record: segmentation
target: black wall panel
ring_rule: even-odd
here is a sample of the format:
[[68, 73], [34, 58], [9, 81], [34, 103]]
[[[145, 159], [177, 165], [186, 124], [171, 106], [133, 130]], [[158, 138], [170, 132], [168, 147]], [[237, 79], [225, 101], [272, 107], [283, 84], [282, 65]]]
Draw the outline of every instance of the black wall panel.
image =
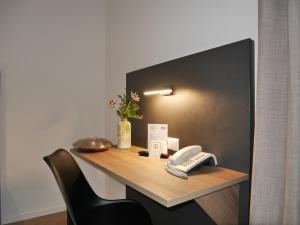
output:
[[[180, 138], [180, 147], [197, 144], [202, 145], [203, 151], [213, 153], [217, 156], [220, 166], [244, 172], [251, 174], [254, 121], [254, 59], [253, 54], [254, 44], [252, 40], [248, 39], [163, 63], [132, 72], [127, 74], [126, 85], [127, 92], [133, 91], [141, 94], [141, 113], [145, 117], [141, 120], [132, 120], [132, 143], [138, 146], [147, 147], [147, 123], [165, 123], [169, 125], [169, 136]], [[247, 218], [249, 206], [249, 183], [242, 188], [241, 217]], [[174, 95], [168, 96], [143, 96], [144, 90], [159, 89], [171, 86], [174, 90]]]

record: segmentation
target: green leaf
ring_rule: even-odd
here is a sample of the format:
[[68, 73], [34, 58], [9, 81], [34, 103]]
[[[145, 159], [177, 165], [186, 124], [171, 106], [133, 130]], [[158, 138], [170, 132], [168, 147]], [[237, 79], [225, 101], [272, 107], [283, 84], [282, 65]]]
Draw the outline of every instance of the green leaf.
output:
[[137, 102], [132, 101], [131, 96], [126, 96], [126, 93], [125, 93], [116, 96], [120, 99], [119, 107], [118, 105], [117, 115], [122, 118], [127, 118], [142, 119], [143, 116], [142, 115], [138, 115], [137, 112], [139, 109], [140, 108]]

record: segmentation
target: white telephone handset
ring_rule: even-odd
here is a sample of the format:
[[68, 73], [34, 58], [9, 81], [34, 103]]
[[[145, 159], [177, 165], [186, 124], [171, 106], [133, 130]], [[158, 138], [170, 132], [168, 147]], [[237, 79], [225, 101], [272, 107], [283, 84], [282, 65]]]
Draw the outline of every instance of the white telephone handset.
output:
[[170, 173], [176, 176], [184, 178], [187, 178], [187, 172], [194, 168], [195, 166], [203, 164], [209, 161], [211, 165], [216, 166], [217, 164], [217, 160], [214, 154], [202, 152], [202, 147], [198, 145], [194, 145], [183, 148], [174, 154], [174, 155], [169, 158], [169, 162], [166, 165], [165, 169]]
[[202, 151], [202, 147], [198, 145], [191, 145], [193, 146], [188, 146], [178, 151], [173, 155], [169, 158], [170, 162], [173, 164], [178, 164], [184, 161], [185, 161], [193, 155], [197, 153]]

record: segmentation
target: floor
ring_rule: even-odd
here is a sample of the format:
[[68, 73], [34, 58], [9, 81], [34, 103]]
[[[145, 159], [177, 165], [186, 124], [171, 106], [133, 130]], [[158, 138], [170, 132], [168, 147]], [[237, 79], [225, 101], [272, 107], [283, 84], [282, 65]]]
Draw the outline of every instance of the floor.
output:
[[7, 225], [65, 225], [67, 224], [66, 213], [67, 212], [59, 212], [61, 213], [57, 213], [49, 215], [36, 218], [27, 220], [14, 223], [6, 224]]

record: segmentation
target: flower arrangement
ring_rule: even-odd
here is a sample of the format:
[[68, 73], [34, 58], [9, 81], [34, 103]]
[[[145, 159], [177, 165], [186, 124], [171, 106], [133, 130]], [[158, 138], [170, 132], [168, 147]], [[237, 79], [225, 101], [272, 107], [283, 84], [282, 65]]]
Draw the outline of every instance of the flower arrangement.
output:
[[113, 108], [117, 107], [117, 111], [116, 112], [119, 117], [123, 120], [124, 119], [132, 118], [137, 119], [142, 119], [143, 117], [142, 115], [138, 115], [137, 112], [139, 109], [138, 101], [139, 102], [140, 102], [140, 98], [138, 94], [134, 92], [131, 91], [130, 97], [126, 96], [125, 92], [121, 95], [117, 95], [120, 100], [118, 107], [117, 104], [116, 100], [112, 99], [109, 103], [111, 108]]

